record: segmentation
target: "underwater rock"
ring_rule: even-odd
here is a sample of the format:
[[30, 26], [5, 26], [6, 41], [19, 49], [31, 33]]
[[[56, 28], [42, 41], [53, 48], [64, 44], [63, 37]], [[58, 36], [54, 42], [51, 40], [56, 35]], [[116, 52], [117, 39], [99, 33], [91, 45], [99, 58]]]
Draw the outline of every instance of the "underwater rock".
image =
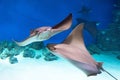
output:
[[107, 29], [103, 30], [100, 31], [97, 36], [97, 46], [101, 49], [105, 51], [120, 51], [120, 34], [119, 36], [120, 32], [120, 0], [116, 0], [116, 4], [115, 2], [114, 7], [115, 7], [117, 8], [113, 10], [113, 22], [109, 24]]
[[15, 47], [11, 50], [10, 49], [10, 54], [15, 56], [19, 55], [23, 50], [24, 52], [24, 48], [17, 46]]
[[3, 41], [1, 41], [0, 44], [0, 49], [3, 48], [8, 48], [8, 50], [11, 50], [16, 47], [20, 47], [18, 46], [13, 42]]
[[42, 49], [44, 46], [43, 42], [35, 42], [27, 46], [30, 48], [32, 48], [38, 50]]
[[51, 57], [50, 55], [45, 57], [44, 56], [44, 60], [49, 61], [57, 60], [59, 58], [53, 55]]
[[119, 60], [120, 60], [120, 56], [119, 54], [116, 58]]
[[15, 46], [15, 43], [11, 42], [8, 42], [7, 46], [8, 50], [12, 50]]
[[120, 38], [120, 35], [117, 34], [120, 34], [120, 29], [115, 30], [117, 29], [106, 29], [108, 30], [103, 30], [98, 33], [97, 39], [96, 43], [97, 41], [97, 47], [98, 47], [103, 50], [105, 51], [108, 50], [114, 51], [114, 50], [118, 51], [117, 50], [119, 51], [120, 49], [119, 45], [120, 47], [120, 40], [119, 42]]
[[23, 57], [28, 58], [34, 58], [35, 56], [35, 52], [32, 50], [26, 49], [25, 51], [24, 49]]
[[36, 59], [40, 59], [42, 57], [41, 53], [42, 54], [41, 50], [42, 52], [42, 49], [38, 51], [36, 51], [35, 57]]
[[0, 44], [1, 44], [3, 48], [8, 48], [8, 50], [10, 50], [14, 47], [12, 42], [4, 41], [3, 40]]
[[116, 0], [115, 2], [116, 2], [113, 6], [117, 8], [120, 8], [120, 0]]
[[24, 49], [24, 48], [17, 46], [15, 43], [6, 41], [2, 41], [1, 43], [0, 41], [0, 57], [1, 59], [5, 59], [9, 57], [10, 59], [10, 62], [12, 63], [14, 62], [11, 62], [12, 59], [14, 59], [10, 57], [13, 57], [19, 55], [21, 51], [22, 52]]
[[119, 23], [120, 21], [120, 10], [117, 10], [113, 12], [114, 16], [113, 15], [113, 20], [115, 23]]
[[41, 55], [38, 55], [34, 58], [39, 59], [41, 58]]
[[[0, 54], [3, 50], [3, 45], [0, 41]], [[2, 50], [2, 51], [1, 52], [1, 50]]]
[[6, 47], [0, 55], [0, 58], [3, 59], [5, 59], [10, 56], [9, 51]]
[[17, 58], [14, 57], [10, 57], [9, 60], [10, 63], [13, 64], [18, 63], [18, 62]]
[[119, 60], [120, 60], [120, 56], [119, 54], [116, 58]]
[[5, 49], [6, 47], [7, 49], [8, 43], [8, 41], [2, 41], [1, 43]]
[[4, 48], [2, 47], [0, 47], [0, 55], [4, 50]]
[[46, 48], [45, 47], [42, 51], [43, 57], [44, 55], [44, 60], [49, 61], [57, 60], [59, 58], [53, 54]]

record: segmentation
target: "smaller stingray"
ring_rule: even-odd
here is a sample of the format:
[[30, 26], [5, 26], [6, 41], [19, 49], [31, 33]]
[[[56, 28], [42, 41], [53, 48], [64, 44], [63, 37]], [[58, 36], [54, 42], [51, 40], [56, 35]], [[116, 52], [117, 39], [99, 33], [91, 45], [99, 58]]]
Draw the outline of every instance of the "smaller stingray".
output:
[[100, 23], [93, 21], [89, 21], [79, 18], [75, 19], [77, 20], [77, 23], [85, 23], [84, 28], [91, 34], [93, 38], [96, 38], [98, 33], [97, 25]]
[[91, 9], [86, 6], [82, 6], [81, 10], [77, 12], [83, 14], [87, 14], [91, 12]]
[[50, 51], [54, 53], [52, 54], [58, 54], [64, 57], [73, 64], [80, 69], [88, 76], [96, 75], [101, 73], [101, 70], [106, 72], [110, 75], [117, 80], [117, 79], [105, 70], [102, 67], [102, 62], [97, 62], [95, 61], [87, 50], [84, 43], [82, 35], [82, 31], [84, 24], [82, 23], [83, 24], [79, 24], [70, 34], [65, 40], [63, 43], [59, 44], [48, 44], [47, 46]]
[[34, 30], [32, 30], [30, 36], [25, 40], [21, 42], [19, 42], [15, 41], [16, 44], [20, 46], [25, 46], [34, 42], [37, 42], [46, 40], [59, 33], [65, 30], [69, 29], [72, 23], [72, 14], [69, 14], [65, 19], [58, 24], [52, 27], [48, 26], [46, 26], [40, 27]]

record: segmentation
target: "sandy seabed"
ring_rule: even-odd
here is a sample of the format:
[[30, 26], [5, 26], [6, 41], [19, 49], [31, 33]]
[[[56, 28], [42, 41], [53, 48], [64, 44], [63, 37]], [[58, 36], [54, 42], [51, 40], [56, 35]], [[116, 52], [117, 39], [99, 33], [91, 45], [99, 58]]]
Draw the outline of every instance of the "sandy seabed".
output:
[[[19, 62], [15, 64], [10, 64], [8, 60], [9, 59], [4, 60], [0, 60], [0, 80], [116, 80], [107, 74], [108, 73], [103, 72], [100, 74], [99, 74], [96, 76], [87, 77], [81, 70], [77, 68], [66, 60], [62, 58], [57, 59], [59, 60], [53, 61], [45, 61], [42, 57], [41, 59], [37, 59], [23, 58], [22, 55], [18, 55], [20, 56], [17, 56]], [[104, 63], [103, 67], [109, 72], [113, 75], [119, 80], [120, 80], [120, 60], [116, 59], [116, 56], [109, 53], [105, 54], [107, 55], [99, 54], [101, 55], [95, 55], [93, 56], [97, 61], [104, 62]]]

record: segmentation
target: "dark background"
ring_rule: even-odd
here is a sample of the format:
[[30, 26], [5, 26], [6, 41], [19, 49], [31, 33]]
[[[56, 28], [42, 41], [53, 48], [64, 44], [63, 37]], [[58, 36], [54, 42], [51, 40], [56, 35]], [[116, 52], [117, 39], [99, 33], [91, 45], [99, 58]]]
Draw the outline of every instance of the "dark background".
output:
[[[24, 39], [29, 36], [30, 30], [34, 29], [41, 26], [53, 26], [62, 20], [70, 13], [74, 14], [73, 15], [73, 22], [72, 26], [73, 28], [75, 24], [76, 26], [77, 21], [75, 20], [78, 18], [80, 18], [91, 21], [95, 21], [99, 23], [100, 24], [96, 27], [100, 30], [106, 28], [107, 28], [108, 24], [112, 22], [112, 12], [114, 9], [113, 4], [114, 6], [115, 0], [0, 0], [0, 40], [2, 41], [6, 40], [8, 41], [12, 41], [12, 39], [14, 39], [18, 41], [20, 41]], [[59, 34], [47, 41], [45, 41], [45, 43], [50, 42], [61, 42], [68, 34], [71, 30], [72, 28], [70, 30], [64, 32]], [[85, 33], [84, 35], [86, 43], [90, 44], [93, 40], [93, 39], [90, 34], [86, 31], [83, 33]], [[91, 10], [87, 12], [79, 13], [82, 9], [84, 5], [87, 9], [89, 9]]]

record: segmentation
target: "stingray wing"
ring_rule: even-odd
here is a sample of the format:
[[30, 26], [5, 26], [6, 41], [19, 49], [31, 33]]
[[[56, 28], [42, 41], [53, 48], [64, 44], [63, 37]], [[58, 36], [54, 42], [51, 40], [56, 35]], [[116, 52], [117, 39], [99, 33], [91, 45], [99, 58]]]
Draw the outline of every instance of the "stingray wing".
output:
[[[94, 76], [101, 73], [100, 69], [99, 70], [96, 66], [84, 63], [84, 62], [75, 61], [75, 60], [68, 59], [70, 62], [80, 69], [88, 76]], [[101, 64], [102, 64], [103, 63], [98, 63]], [[99, 66], [101, 67], [103, 65]]]
[[[72, 24], [72, 14], [69, 14], [65, 19], [53, 27], [51, 28], [54, 29], [65, 30], [69, 29], [71, 24]], [[66, 25], [66, 23], [67, 23], [67, 24]]]
[[83, 34], [82, 34], [84, 26], [84, 23], [82, 23], [78, 25], [74, 28], [76, 29], [72, 29], [74, 30], [69, 34], [71, 35], [68, 35], [68, 36], [64, 41], [63, 43], [70, 45], [71, 45], [82, 48], [82, 49], [86, 51], [86, 49], [83, 38]]
[[83, 33], [84, 23], [81, 23], [74, 28], [76, 29], [73, 29], [73, 30], [70, 34], [64, 41], [63, 43], [66, 44], [80, 48], [80, 50], [84, 51], [85, 52], [84, 55], [85, 55], [93, 61], [95, 60], [91, 57], [91, 56], [87, 49], [86, 48], [85, 44], [84, 43], [83, 36], [82, 31]]
[[[77, 58], [77, 56], [75, 60], [75, 58], [68, 58], [69, 61], [76, 66], [85, 72], [87, 76], [95, 75], [101, 73], [100, 68], [101, 70], [102, 65], [100, 65], [101, 63], [96, 62], [92, 57], [86, 48], [84, 42], [82, 33], [84, 26], [84, 24], [82, 23], [77, 26], [75, 28], [65, 40], [63, 43], [63, 44], [67, 44], [68, 45], [73, 46], [74, 49], [74, 46], [78, 48], [79, 48], [80, 52], [76, 53], [73, 53], [76, 55], [82, 58]], [[82, 56], [85, 56], [83, 59]]]

